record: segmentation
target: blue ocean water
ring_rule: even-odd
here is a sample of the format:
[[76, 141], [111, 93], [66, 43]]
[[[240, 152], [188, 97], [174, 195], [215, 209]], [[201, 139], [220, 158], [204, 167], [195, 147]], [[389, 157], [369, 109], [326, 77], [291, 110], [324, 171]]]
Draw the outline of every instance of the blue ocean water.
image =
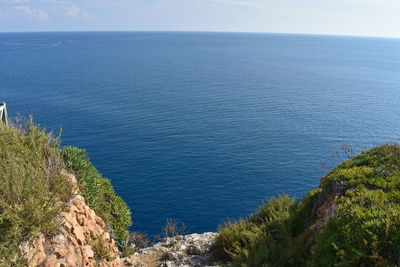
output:
[[317, 186], [324, 171], [320, 166], [321, 162], [330, 160], [332, 151], [347, 143], [360, 147], [369, 147], [375, 143], [398, 141], [400, 136], [400, 40], [350, 37], [269, 34], [221, 33], [136, 32], [98, 32], [72, 33], [0, 33], [0, 100], [7, 101], [10, 114], [33, 114], [36, 122], [52, 130], [63, 128], [63, 144], [85, 148], [98, 169], [111, 180], [116, 190], [133, 210], [134, 229], [156, 234], [167, 218], [172, 218], [185, 222], [193, 232], [214, 231], [219, 223], [228, 218], [236, 218], [252, 212], [267, 197], [285, 192], [301, 197], [311, 188]]

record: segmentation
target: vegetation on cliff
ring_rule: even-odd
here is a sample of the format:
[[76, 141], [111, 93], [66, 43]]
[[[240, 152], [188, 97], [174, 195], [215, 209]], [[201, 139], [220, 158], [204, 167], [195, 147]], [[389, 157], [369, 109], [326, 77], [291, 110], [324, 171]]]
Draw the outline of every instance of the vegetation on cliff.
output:
[[109, 180], [103, 177], [92, 164], [85, 150], [74, 147], [63, 147], [62, 152], [63, 157], [65, 160], [66, 168], [76, 174], [78, 179], [82, 195], [83, 195], [87, 203], [108, 225], [112, 226], [115, 238], [119, 240], [125, 240], [128, 234], [128, 228], [132, 223], [130, 211], [127, 205], [120, 197], [116, 195], [114, 190]]
[[[387, 144], [364, 152], [359, 155], [340, 164], [323, 178], [319, 187], [311, 191], [302, 200], [297, 201], [285, 195], [278, 198], [272, 198], [260, 207], [258, 211], [247, 218], [225, 224], [219, 228], [219, 234], [216, 241], [219, 251], [232, 266], [398, 266], [400, 257], [400, 146], [392, 144]], [[320, 218], [327, 214], [326, 221]], [[317, 226], [322, 221], [322, 230]]]
[[72, 195], [73, 186], [66, 179], [61, 176], [61, 171], [63, 167], [63, 163], [59, 146], [59, 139], [52, 136], [30, 121], [20, 122], [9, 127], [0, 122], [0, 241], [0, 259], [10, 260], [15, 256], [22, 241], [31, 239], [41, 232], [49, 234], [54, 233], [57, 229], [56, 217], [63, 208], [64, 204]]
[[[230, 266], [400, 266], [400, 145], [388, 144], [373, 148], [339, 164], [322, 179], [319, 187], [312, 190], [299, 201], [286, 195], [271, 198], [260, 206], [257, 211], [246, 218], [229, 222], [221, 226], [216, 241], [216, 255], [223, 258]], [[91, 163], [85, 151], [74, 147], [60, 147], [60, 138], [53, 136], [29, 120], [6, 127], [0, 122], [0, 265], [9, 266], [19, 264], [23, 257], [18, 257], [19, 247], [24, 241], [31, 241], [40, 233], [47, 235], [55, 234], [60, 228], [58, 216], [74, 193], [76, 186], [61, 173], [65, 169], [76, 174], [80, 193], [85, 197], [87, 203], [105, 222], [109, 230], [117, 239], [122, 240], [126, 238], [131, 221], [129, 208], [115, 193], [109, 180], [103, 177]]]
[[60, 138], [55, 137], [39, 126], [34, 124], [31, 119], [26, 121], [19, 121], [7, 126], [0, 122], [0, 265], [10, 266], [17, 263], [21, 257], [16, 257], [19, 252], [19, 247], [22, 242], [31, 240], [41, 233], [48, 235], [56, 233], [60, 227], [58, 216], [74, 193], [75, 187], [70, 180], [66, 179], [62, 174], [62, 169], [67, 169], [76, 173], [78, 177], [79, 191], [87, 198], [87, 202], [106, 223], [110, 231], [114, 233], [116, 238], [121, 240], [125, 238], [131, 223], [130, 212], [126, 204], [115, 193], [109, 181], [101, 176], [90, 162], [84, 151], [76, 148], [61, 148], [60, 143]]

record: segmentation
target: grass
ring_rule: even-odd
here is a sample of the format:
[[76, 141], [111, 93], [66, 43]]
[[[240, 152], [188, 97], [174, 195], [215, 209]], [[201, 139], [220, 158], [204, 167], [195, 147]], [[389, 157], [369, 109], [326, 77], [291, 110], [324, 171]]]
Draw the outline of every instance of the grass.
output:
[[[55, 137], [45, 129], [33, 123], [32, 118], [28, 120], [16, 120], [8, 126], [0, 122], [0, 266], [23, 266], [27, 264], [21, 256], [19, 247], [22, 242], [32, 240], [40, 233], [47, 235], [55, 234], [60, 228], [61, 224], [57, 216], [64, 208], [68, 200], [72, 197], [75, 185], [60, 174], [63, 169], [67, 169], [77, 175], [79, 190], [85, 198], [87, 203], [106, 223], [107, 227], [116, 239], [124, 240], [128, 233], [128, 228], [132, 223], [129, 209], [124, 201], [116, 195], [109, 180], [101, 176], [91, 163], [84, 150], [72, 147], [60, 147], [60, 137]], [[93, 248], [98, 251], [98, 258], [103, 258], [106, 253], [100, 243]]]
[[94, 258], [97, 264], [99, 264], [100, 261], [103, 260], [111, 261], [115, 259], [115, 257], [113, 253], [110, 250], [109, 246], [107, 246], [105, 242], [107, 242], [103, 239], [103, 235], [101, 235], [97, 237], [97, 239], [92, 241], [91, 246], [93, 250], [94, 254]]
[[307, 228], [311, 225], [307, 218], [310, 217], [311, 211], [310, 201], [314, 199], [318, 191], [314, 191], [304, 198], [303, 202], [298, 202], [287, 195], [279, 196], [278, 198], [272, 197], [264, 204], [259, 207], [258, 211], [246, 218], [234, 222], [230, 221], [219, 227], [219, 233], [216, 240], [217, 257], [221, 258], [228, 262], [230, 266], [300, 266], [307, 261], [306, 256], [311, 248], [308, 240], [310, 236], [310, 232]]
[[168, 218], [170, 219], [167, 219], [163, 227], [162, 228], [162, 236], [164, 239], [170, 237], [172, 237], [178, 235], [183, 235], [189, 232], [189, 230], [187, 226], [184, 223], [174, 219]]
[[[306, 197], [299, 201], [294, 200], [286, 195], [270, 199], [260, 207], [258, 211], [246, 218], [220, 226], [216, 241], [217, 245], [217, 250], [225, 259], [228, 266], [380, 266], [400, 266], [400, 146], [393, 144], [386, 144], [361, 153], [346, 161], [341, 163], [323, 178], [319, 187], [310, 191]], [[321, 233], [317, 234], [312, 226], [316, 219], [312, 212], [313, 208], [320, 193], [329, 189], [334, 182], [344, 185], [347, 189], [336, 201], [338, 214], [330, 219], [324, 226]]]
[[59, 138], [54, 138], [51, 134], [47, 134], [45, 130], [34, 124], [31, 120], [16, 122], [8, 127], [0, 122], [0, 259], [7, 266], [18, 264], [19, 243], [32, 239], [40, 232], [47, 234], [51, 234], [57, 231], [59, 226], [57, 216], [64, 206], [66, 202], [72, 195], [72, 185], [61, 175], [61, 171], [64, 166], [59, 145]]

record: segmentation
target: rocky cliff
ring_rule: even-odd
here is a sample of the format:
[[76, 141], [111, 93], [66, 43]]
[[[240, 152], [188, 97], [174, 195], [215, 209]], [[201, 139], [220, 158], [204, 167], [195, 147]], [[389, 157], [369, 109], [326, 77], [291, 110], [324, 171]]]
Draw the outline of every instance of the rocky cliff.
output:
[[[119, 251], [104, 222], [85, 202], [84, 196], [83, 198], [76, 189], [75, 194], [68, 202], [64, 211], [59, 214], [60, 231], [55, 235], [44, 235], [42, 232], [34, 241], [28, 242], [24, 242], [21, 246], [22, 255], [29, 262], [29, 266], [58, 267], [73, 267], [77, 266], [98, 267], [123, 267], [127, 266], [144, 267], [153, 267], [166, 266], [170, 267], [187, 266], [217, 266], [212, 253], [216, 233], [210, 233], [183, 235], [167, 238], [161, 242], [157, 243], [150, 247], [138, 250], [134, 255], [121, 259], [119, 256]], [[67, 172], [63, 171], [63, 176], [74, 184], [77, 184], [75, 176]]]
[[[62, 267], [85, 266], [94, 266], [113, 267], [120, 266], [119, 252], [114, 240], [110, 236], [106, 229], [104, 221], [85, 203], [85, 199], [77, 193], [70, 199], [64, 211], [60, 213], [58, 220], [61, 226], [59, 233], [53, 236], [41, 234], [33, 242], [23, 243], [21, 247], [24, 256], [28, 261], [31, 266]], [[71, 174], [64, 172], [66, 178], [76, 182], [75, 177]]]

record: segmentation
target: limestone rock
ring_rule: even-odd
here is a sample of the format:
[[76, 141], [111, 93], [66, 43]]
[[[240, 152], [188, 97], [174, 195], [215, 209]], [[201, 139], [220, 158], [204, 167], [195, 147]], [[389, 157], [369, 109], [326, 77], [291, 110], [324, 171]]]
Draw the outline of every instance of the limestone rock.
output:
[[217, 234], [215, 233], [205, 233], [201, 234], [180, 235], [168, 238], [150, 247], [142, 249], [130, 257], [124, 258], [121, 261], [122, 266], [158, 267], [160, 266], [171, 267], [217, 266], [219, 265], [212, 260], [213, 253], [212, 250], [215, 238]]
[[[121, 266], [119, 256], [119, 251], [109, 234], [106, 230], [106, 226], [103, 220], [95, 214], [95, 213], [90, 207], [86, 205], [85, 200], [81, 195], [75, 194], [68, 203], [64, 212], [61, 212], [58, 218], [62, 226], [58, 234], [54, 236], [47, 236], [40, 234], [34, 241], [25, 243], [21, 245], [21, 251], [23, 256], [30, 262], [30, 266], [61, 267], [69, 267], [82, 266], [93, 267], [97, 266], [108, 267], [116, 267]], [[95, 242], [103, 242], [101, 246], [105, 246], [110, 253], [112, 260], [102, 259], [98, 259], [94, 246]], [[76, 180], [75, 176], [64, 171], [63, 175], [68, 179], [76, 184]], [[99, 236], [103, 239], [98, 240]]]
[[[322, 232], [323, 227], [328, 221], [329, 219], [337, 214], [337, 205], [336, 203], [337, 199], [344, 195], [346, 191], [351, 188], [335, 181], [332, 181], [330, 185], [327, 187], [319, 194], [318, 198], [313, 207], [312, 213], [317, 222], [311, 227], [318, 233]], [[325, 177], [320, 181], [322, 182]]]

